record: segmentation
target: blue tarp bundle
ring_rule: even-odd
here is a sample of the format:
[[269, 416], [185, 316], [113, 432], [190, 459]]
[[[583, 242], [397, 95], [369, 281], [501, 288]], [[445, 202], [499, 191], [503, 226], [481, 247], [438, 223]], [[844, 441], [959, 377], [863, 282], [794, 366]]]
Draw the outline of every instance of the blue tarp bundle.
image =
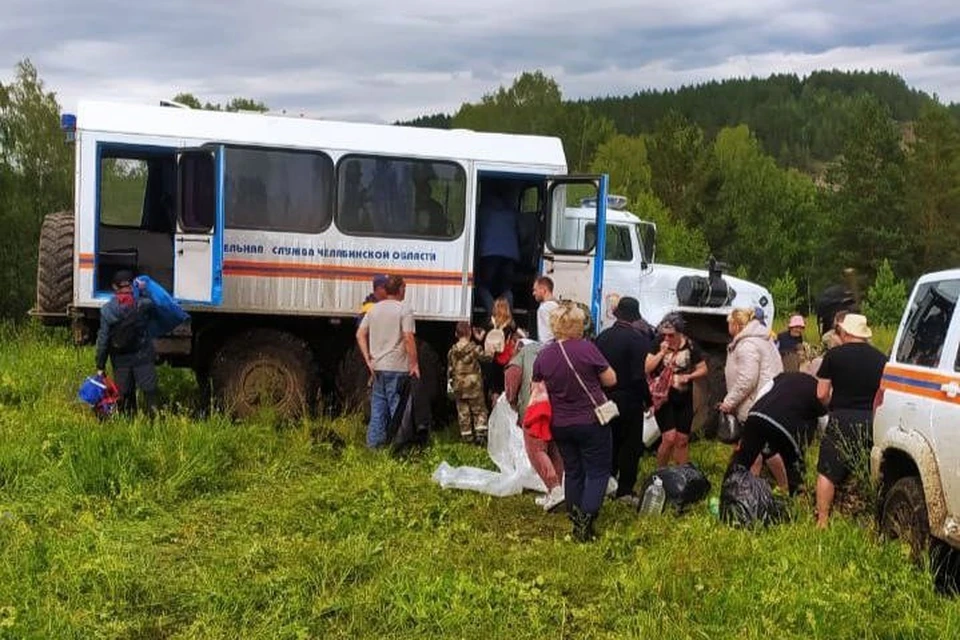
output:
[[[152, 339], [169, 333], [178, 326], [189, 319], [189, 315], [183, 310], [179, 304], [164, 288], [147, 276], [141, 275], [135, 280], [144, 282], [146, 292], [154, 304], [156, 312], [152, 314], [147, 327], [148, 334]], [[139, 289], [136, 285], [133, 289], [135, 295], [139, 295]]]

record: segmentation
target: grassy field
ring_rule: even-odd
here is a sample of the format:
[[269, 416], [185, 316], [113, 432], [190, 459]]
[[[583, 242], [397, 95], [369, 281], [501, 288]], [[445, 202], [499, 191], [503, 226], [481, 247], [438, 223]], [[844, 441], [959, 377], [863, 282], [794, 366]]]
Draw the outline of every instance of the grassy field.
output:
[[[72, 400], [78, 383], [91, 370], [92, 352], [66, 346], [66, 335], [0, 329], [0, 638], [686, 638], [948, 638], [960, 636], [960, 603], [936, 596], [926, 573], [911, 567], [901, 546], [877, 542], [868, 518], [841, 518], [825, 533], [814, 530], [809, 500], [797, 500], [795, 522], [756, 532], [731, 529], [715, 520], [702, 505], [685, 516], [641, 520], [619, 503], [606, 506], [600, 522], [601, 540], [585, 546], [569, 542], [565, 517], [540, 513], [530, 495], [501, 499], [439, 489], [428, 478], [439, 462], [481, 465], [484, 452], [443, 439], [426, 452], [403, 462], [352, 444], [336, 448], [324, 437], [331, 429], [355, 442], [362, 426], [349, 419], [275, 428], [266, 421], [237, 425], [218, 418], [195, 422], [175, 408], [155, 424], [120, 420], [101, 425]], [[727, 452], [723, 446], [697, 442], [692, 454], [717, 487]], [[189, 378], [165, 369], [162, 378], [169, 400], [190, 392]]]

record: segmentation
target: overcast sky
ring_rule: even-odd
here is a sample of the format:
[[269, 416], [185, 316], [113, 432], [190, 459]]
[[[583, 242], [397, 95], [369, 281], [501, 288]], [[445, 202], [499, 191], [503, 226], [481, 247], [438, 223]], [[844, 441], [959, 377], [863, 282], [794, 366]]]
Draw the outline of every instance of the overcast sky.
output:
[[658, 2], [615, 0], [278, 0], [267, 3], [250, 0], [0, 0], [0, 82], [9, 80], [18, 61], [29, 56], [67, 111], [81, 98], [117, 99], [153, 103], [183, 90], [217, 103], [238, 95], [264, 101], [274, 110], [300, 111], [319, 117], [388, 122], [440, 111], [451, 112], [503, 84], [508, 86], [519, 72], [540, 68], [557, 80], [567, 98], [628, 94], [640, 89], [673, 87], [707, 80], [785, 72], [805, 73], [824, 68], [889, 70], [903, 75], [909, 84], [950, 101], [960, 101], [960, 0], [663, 0]]

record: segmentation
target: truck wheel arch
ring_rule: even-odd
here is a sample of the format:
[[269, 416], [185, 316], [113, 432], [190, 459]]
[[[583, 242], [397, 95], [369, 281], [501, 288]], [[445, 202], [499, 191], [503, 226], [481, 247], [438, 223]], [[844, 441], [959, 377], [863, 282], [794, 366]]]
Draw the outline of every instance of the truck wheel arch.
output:
[[[887, 491], [899, 480], [912, 475], [918, 477], [922, 485], [931, 535], [945, 540], [951, 536], [945, 529], [947, 517], [946, 501], [944, 496], [938, 464], [932, 448], [925, 438], [916, 432], [906, 432], [897, 428], [886, 432], [882, 447], [875, 447], [871, 454], [874, 479], [878, 483], [879, 499], [878, 504], [882, 505]], [[960, 536], [954, 535], [954, 542], [960, 542]]]

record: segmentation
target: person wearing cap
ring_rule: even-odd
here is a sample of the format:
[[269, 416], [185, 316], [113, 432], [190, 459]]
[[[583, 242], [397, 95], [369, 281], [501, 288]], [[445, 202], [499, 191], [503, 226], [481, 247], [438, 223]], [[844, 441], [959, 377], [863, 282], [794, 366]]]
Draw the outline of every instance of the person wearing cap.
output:
[[113, 297], [101, 308], [100, 321], [96, 345], [96, 366], [99, 376], [104, 374], [108, 357], [111, 362], [115, 382], [119, 390], [121, 411], [129, 415], [137, 410], [136, 393], [138, 388], [143, 394], [148, 414], [152, 416], [156, 414], [158, 389], [154, 347], [147, 330], [149, 319], [155, 308], [143, 281], [136, 283], [139, 295], [134, 294], [134, 276], [129, 270], [119, 270], [112, 279]]
[[790, 317], [787, 330], [777, 335], [778, 348], [783, 364], [784, 371], [793, 372], [799, 371], [802, 363], [810, 360], [810, 349], [804, 340], [805, 321], [803, 316], [797, 314]]
[[817, 467], [818, 475], [816, 490], [817, 526], [824, 529], [827, 525], [837, 486], [845, 482], [855, 468], [869, 452], [872, 429], [872, 411], [874, 398], [879, 388], [887, 357], [868, 342], [873, 334], [864, 315], [849, 313], [835, 328], [842, 344], [826, 352], [817, 373], [818, 383], [817, 396], [829, 409], [829, 420], [821, 443]]
[[389, 279], [387, 275], [383, 274], [378, 274], [373, 277], [372, 281], [373, 291], [364, 300], [357, 318], [357, 324], [358, 326], [368, 311], [378, 302], [387, 298], [386, 285]]
[[639, 463], [643, 450], [642, 432], [644, 412], [652, 406], [652, 399], [645, 369], [646, 358], [651, 348], [650, 336], [636, 328], [635, 323], [641, 319], [638, 299], [631, 297], [621, 297], [613, 313], [616, 322], [597, 337], [596, 345], [616, 374], [617, 384], [608, 391], [608, 397], [616, 403], [619, 409], [619, 416], [610, 423], [613, 437], [611, 476], [617, 478], [616, 498], [638, 505], [639, 501], [634, 493]]

